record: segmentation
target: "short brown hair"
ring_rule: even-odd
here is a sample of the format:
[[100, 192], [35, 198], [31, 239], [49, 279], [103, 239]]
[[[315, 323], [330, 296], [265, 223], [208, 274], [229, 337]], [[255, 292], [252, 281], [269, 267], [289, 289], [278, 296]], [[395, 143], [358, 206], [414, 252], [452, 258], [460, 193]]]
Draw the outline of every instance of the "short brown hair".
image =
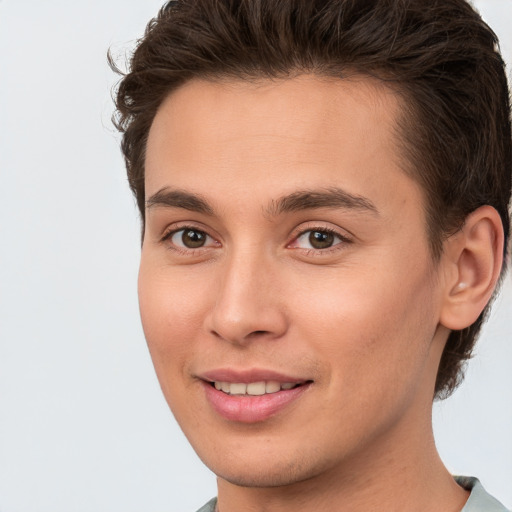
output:
[[[439, 259], [445, 238], [459, 229], [468, 215], [481, 205], [491, 205], [499, 212], [505, 230], [505, 254], [510, 227], [509, 209], [512, 159], [509, 91], [496, 36], [465, 0], [179, 0], [168, 2], [148, 25], [131, 58], [129, 71], [118, 84], [116, 126], [123, 133], [122, 144], [130, 186], [136, 198], [144, 226], [145, 207], [144, 168], [146, 141], [155, 114], [167, 94], [193, 78], [284, 78], [307, 72], [341, 79], [349, 74], [371, 75], [385, 82], [402, 96], [403, 114], [398, 127], [407, 171], [422, 187], [425, 194], [429, 238], [434, 259]], [[464, 363], [471, 355], [474, 344], [488, 310], [489, 305], [472, 326], [450, 334], [439, 367], [435, 393], [438, 398], [447, 397], [460, 382]]]

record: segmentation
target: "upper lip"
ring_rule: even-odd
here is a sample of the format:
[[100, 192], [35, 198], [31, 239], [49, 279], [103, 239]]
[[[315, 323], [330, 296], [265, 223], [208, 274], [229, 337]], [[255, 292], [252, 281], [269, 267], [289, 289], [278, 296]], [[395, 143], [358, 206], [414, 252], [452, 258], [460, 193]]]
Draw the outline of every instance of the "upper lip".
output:
[[282, 383], [294, 383], [298, 384], [307, 382], [309, 379], [295, 377], [271, 370], [254, 368], [250, 369], [237, 370], [232, 368], [220, 368], [203, 372], [198, 376], [203, 380], [211, 382], [248, 383], [266, 381], [274, 381]]

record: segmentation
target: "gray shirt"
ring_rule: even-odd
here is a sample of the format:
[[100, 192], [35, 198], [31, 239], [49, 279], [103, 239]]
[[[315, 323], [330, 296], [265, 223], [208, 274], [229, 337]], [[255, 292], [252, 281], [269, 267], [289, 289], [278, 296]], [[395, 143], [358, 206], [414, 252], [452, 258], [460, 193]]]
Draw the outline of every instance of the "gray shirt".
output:
[[[472, 491], [469, 498], [461, 512], [510, 512], [498, 501], [486, 492], [482, 485], [475, 477], [454, 477], [458, 484], [467, 490]], [[215, 512], [215, 508], [217, 501], [215, 497], [196, 512]]]
[[470, 477], [454, 477], [459, 485], [467, 490], [472, 491], [469, 498], [461, 512], [510, 512], [498, 501], [486, 492], [478, 479]]

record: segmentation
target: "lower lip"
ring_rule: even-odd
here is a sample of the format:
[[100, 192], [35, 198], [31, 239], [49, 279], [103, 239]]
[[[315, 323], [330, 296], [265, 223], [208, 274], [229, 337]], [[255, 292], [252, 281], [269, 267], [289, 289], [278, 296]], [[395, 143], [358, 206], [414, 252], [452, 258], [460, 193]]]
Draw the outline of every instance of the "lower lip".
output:
[[206, 396], [208, 401], [212, 407], [219, 415], [228, 420], [237, 422], [248, 423], [254, 423], [264, 421], [281, 411], [300, 397], [311, 384], [304, 384], [290, 390], [282, 390], [274, 393], [256, 396], [243, 395], [245, 396], [230, 395], [218, 390], [209, 383], [203, 382]]

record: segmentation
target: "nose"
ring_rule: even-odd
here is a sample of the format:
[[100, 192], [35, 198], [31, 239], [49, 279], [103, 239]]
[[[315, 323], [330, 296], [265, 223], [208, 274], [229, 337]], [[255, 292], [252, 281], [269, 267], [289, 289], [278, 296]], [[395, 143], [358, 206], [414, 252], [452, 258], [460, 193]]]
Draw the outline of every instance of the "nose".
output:
[[242, 346], [259, 339], [277, 339], [283, 336], [289, 326], [284, 306], [283, 295], [281, 294], [277, 277], [278, 273], [274, 265], [258, 253], [248, 251], [237, 255], [233, 255], [222, 263], [218, 281], [218, 288], [214, 295], [213, 306], [206, 318], [207, 330], [215, 336], [231, 343]]

